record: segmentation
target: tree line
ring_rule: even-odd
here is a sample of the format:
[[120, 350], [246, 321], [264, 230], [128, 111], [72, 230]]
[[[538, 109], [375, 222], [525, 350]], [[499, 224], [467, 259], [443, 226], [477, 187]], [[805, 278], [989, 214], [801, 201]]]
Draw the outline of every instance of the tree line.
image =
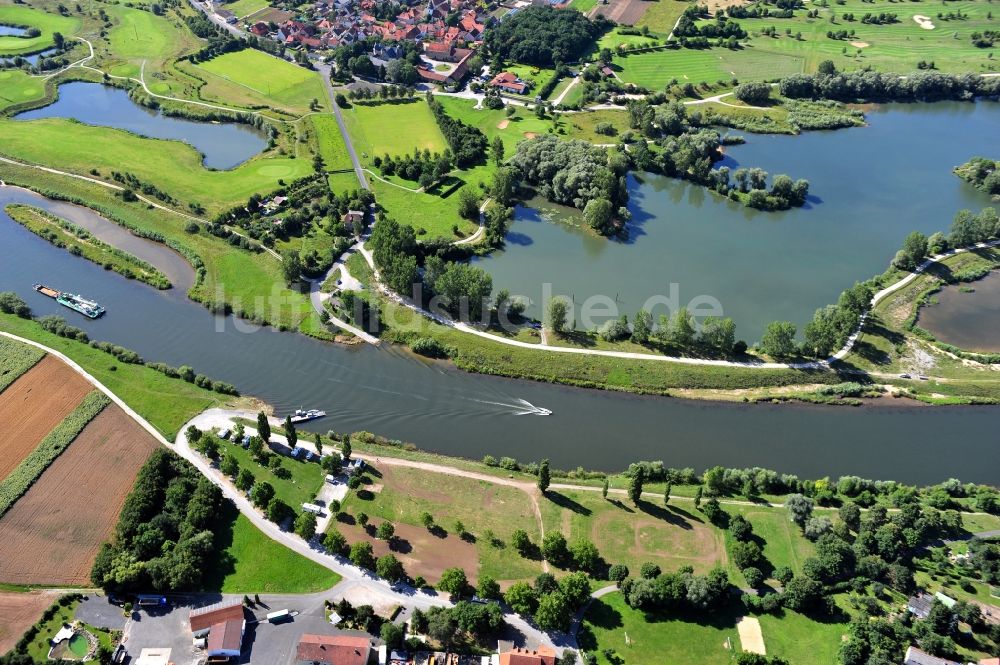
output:
[[820, 65], [820, 72], [813, 74], [798, 74], [782, 79], [779, 83], [779, 89], [782, 96], [795, 99], [828, 99], [845, 102], [931, 101], [942, 100], [970, 100], [976, 97], [995, 97], [1000, 95], [1000, 80], [996, 77], [983, 77], [975, 73], [957, 74], [948, 74], [935, 71], [920, 71], [903, 76], [896, 74], [863, 70], [849, 73], [837, 72], [831, 62], [826, 61]]
[[428, 91], [426, 98], [428, 104], [442, 133], [449, 145], [454, 156], [456, 165], [460, 168], [464, 168], [485, 162], [488, 148], [488, 141], [484, 133], [477, 128], [449, 116], [440, 103], [435, 100], [432, 94]]

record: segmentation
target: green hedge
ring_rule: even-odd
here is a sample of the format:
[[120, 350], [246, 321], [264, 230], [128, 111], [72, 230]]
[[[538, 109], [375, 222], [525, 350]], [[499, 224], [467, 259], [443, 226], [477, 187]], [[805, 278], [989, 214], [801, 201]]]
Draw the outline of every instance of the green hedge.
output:
[[0, 393], [19, 377], [33, 367], [45, 355], [43, 351], [31, 346], [17, 342], [8, 338], [0, 337]]
[[87, 395], [77, 408], [52, 430], [42, 441], [20, 464], [11, 474], [0, 483], [0, 516], [4, 515], [19, 498], [24, 495], [45, 470], [69, 445], [79, 434], [89, 422], [93, 420], [110, 402], [109, 398], [100, 391], [95, 390]]

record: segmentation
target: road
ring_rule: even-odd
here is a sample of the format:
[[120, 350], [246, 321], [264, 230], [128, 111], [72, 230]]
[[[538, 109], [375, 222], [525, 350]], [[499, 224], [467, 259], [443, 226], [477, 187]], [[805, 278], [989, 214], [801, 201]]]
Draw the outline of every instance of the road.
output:
[[367, 180], [362, 166], [350, 137], [340, 108], [336, 101], [336, 93], [330, 79], [331, 69], [328, 64], [317, 63], [316, 66], [322, 77], [337, 124], [351, 160], [358, 181], [365, 190], [370, 190], [370, 186]]

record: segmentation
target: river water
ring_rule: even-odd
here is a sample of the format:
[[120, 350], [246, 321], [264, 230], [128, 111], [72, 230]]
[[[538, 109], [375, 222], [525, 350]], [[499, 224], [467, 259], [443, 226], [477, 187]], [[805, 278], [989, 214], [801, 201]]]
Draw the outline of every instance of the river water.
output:
[[[1000, 411], [990, 408], [920, 408], [907, 401], [880, 408], [862, 408], [714, 403], [628, 395], [462, 373], [440, 363], [429, 363], [399, 349], [339, 346], [272, 329], [246, 330], [247, 324], [212, 314], [184, 297], [184, 287], [161, 292], [126, 279], [54, 247], [0, 214], [0, 290], [15, 290], [27, 300], [36, 314], [60, 314], [95, 338], [135, 349], [147, 360], [190, 365], [206, 375], [235, 384], [241, 391], [273, 403], [279, 415], [297, 407], [325, 409], [329, 416], [308, 426], [318, 430], [356, 431], [362, 429], [416, 443], [421, 448], [474, 458], [507, 455], [528, 461], [548, 457], [555, 467], [617, 470], [638, 459], [662, 459], [670, 466], [757, 465], [811, 477], [846, 474], [928, 483], [954, 476], [968, 481], [995, 482], [1000, 475], [1000, 460], [994, 451]], [[93, 322], [32, 291], [32, 283], [40, 281], [96, 299], [108, 308], [107, 316]], [[9, 202], [31, 202], [96, 230], [111, 224], [89, 211], [56, 203], [16, 188], [0, 187], [0, 209]], [[116, 241], [163, 269], [179, 287], [188, 283], [177, 255], [135, 237]], [[728, 270], [724, 255], [718, 264], [706, 264], [705, 272]], [[532, 405], [553, 411], [549, 416], [532, 415]], [[630, 249], [640, 249], [644, 238], [638, 237]], [[920, 196], [933, 204], [936, 196]], [[874, 219], [871, 226], [890, 222]]]
[[810, 180], [811, 201], [804, 208], [768, 213], [745, 208], [687, 183], [646, 173], [630, 177], [632, 222], [628, 242], [604, 239], [565, 221], [574, 214], [537, 200], [517, 210], [505, 250], [479, 260], [479, 264], [493, 275], [495, 287], [526, 295], [537, 304], [528, 313], [540, 316], [543, 284], [552, 284], [552, 293], [572, 296], [578, 306], [595, 294], [607, 296], [631, 317], [651, 295], [670, 296], [670, 285], [676, 283], [680, 306], [699, 296], [709, 296], [737, 323], [737, 336], [753, 343], [771, 320], [790, 320], [802, 328], [817, 308], [836, 301], [841, 291], [856, 281], [883, 272], [909, 232], [947, 230], [955, 213], [962, 208], [980, 209], [991, 200], [953, 175], [950, 169], [982, 151], [984, 137], [1000, 137], [1000, 104], [943, 103], [926, 105], [894, 105], [868, 113], [868, 127], [786, 136], [746, 135], [747, 144], [729, 147], [724, 164], [733, 168], [759, 166], [772, 174], [783, 173]]
[[190, 144], [204, 156], [205, 167], [222, 170], [234, 168], [262, 151], [268, 144], [262, 132], [249, 125], [234, 123], [208, 123], [166, 116], [161, 112], [142, 107], [131, 100], [125, 90], [88, 82], [71, 82], [60, 85], [58, 99], [53, 104], [17, 115], [16, 119], [25, 121], [51, 117], [72, 118], [87, 124], [118, 128], [152, 138], [179, 140]]

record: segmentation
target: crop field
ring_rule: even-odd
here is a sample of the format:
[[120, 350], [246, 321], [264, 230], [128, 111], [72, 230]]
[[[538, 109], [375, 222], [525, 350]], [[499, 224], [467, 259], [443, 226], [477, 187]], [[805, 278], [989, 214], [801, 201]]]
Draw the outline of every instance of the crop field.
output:
[[36, 447], [81, 401], [92, 388], [90, 384], [58, 359], [47, 356], [0, 394], [0, 430], [4, 431], [0, 444], [0, 480], [6, 478]]
[[5, 70], [0, 72], [0, 112], [4, 111], [7, 107], [18, 104], [42, 98], [45, 94], [45, 84], [40, 78], [31, 76], [20, 70]]
[[387, 154], [396, 156], [413, 154], [414, 149], [442, 152], [447, 145], [425, 100], [416, 99], [409, 102], [362, 105], [356, 104], [350, 109], [344, 109], [344, 116], [354, 144], [363, 162], [371, 163], [372, 157]]
[[44, 352], [34, 347], [26, 345], [8, 338], [0, 337], [0, 393], [18, 378], [42, 359]]
[[5, 653], [12, 649], [27, 629], [38, 621], [45, 609], [51, 605], [58, 596], [50, 592], [34, 592], [30, 593], [12, 592], [0, 592], [0, 653]]
[[[57, 118], [29, 121], [0, 121], [0, 143], [5, 154], [31, 162], [85, 174], [95, 167], [106, 177], [114, 170], [128, 171], [144, 182], [152, 183], [182, 202], [198, 202], [206, 208], [209, 216], [246, 199], [254, 193], [265, 193], [278, 187], [278, 180], [292, 181], [313, 171], [310, 160], [284, 157], [257, 157], [230, 171], [215, 171], [204, 168], [200, 154], [186, 143], [145, 138], [117, 129], [87, 125]], [[103, 147], [99, 152], [92, 149], [97, 145]]]
[[109, 406], [90, 422], [69, 446], [0, 520], [0, 541], [6, 543], [6, 554], [0, 562], [0, 581], [28, 584], [67, 585], [87, 584], [94, 557], [101, 544], [110, 537], [125, 497], [131, 489], [139, 469], [158, 444], [151, 436], [117, 406]]
[[8, 56], [28, 54], [43, 50], [53, 45], [53, 33], [58, 32], [67, 37], [75, 33], [80, 25], [79, 19], [67, 17], [21, 5], [1, 5], [0, 10], [0, 24], [37, 28], [42, 33], [37, 37], [0, 36], [0, 56]]
[[778, 78], [803, 72], [804, 60], [800, 55], [766, 52], [749, 47], [738, 51], [721, 48], [701, 50], [689, 49], [665, 49], [614, 57], [614, 63], [622, 80], [653, 90], [660, 90], [673, 79], [683, 82], [699, 83], [703, 81], [712, 82], [737, 78], [741, 80]]
[[347, 170], [354, 168], [335, 119], [332, 115], [312, 115], [309, 119], [316, 142], [316, 149], [323, 159], [327, 171]]
[[309, 111], [310, 102], [315, 98], [323, 109], [328, 109], [327, 97], [320, 74], [257, 50], [249, 49], [221, 55], [206, 62], [199, 63], [193, 68], [209, 82], [200, 90], [205, 99], [246, 105], [261, 104], [298, 114], [304, 114]]

